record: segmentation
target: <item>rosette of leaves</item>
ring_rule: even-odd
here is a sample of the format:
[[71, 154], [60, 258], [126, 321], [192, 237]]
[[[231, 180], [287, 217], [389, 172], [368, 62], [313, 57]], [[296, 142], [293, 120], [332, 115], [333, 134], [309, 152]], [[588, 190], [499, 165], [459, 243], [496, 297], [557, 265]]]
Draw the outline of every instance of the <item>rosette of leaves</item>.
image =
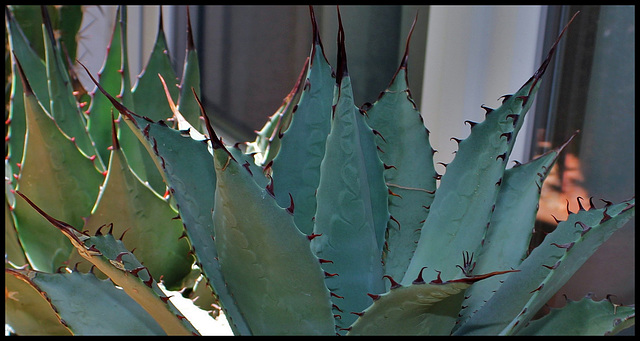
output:
[[[21, 8], [5, 9], [11, 65], [6, 197], [6, 319], [18, 334], [198, 334], [186, 316], [173, 306], [159, 285], [214, 295], [235, 333], [243, 335], [316, 334], [429, 334], [442, 335], [495, 334], [614, 333], [634, 324], [635, 308], [584, 298], [532, 322], [533, 316], [612, 233], [635, 214], [635, 199], [598, 208], [593, 203], [570, 215], [529, 254], [528, 247], [543, 180], [566, 143], [522, 165], [506, 168], [513, 144], [555, 49], [555, 44], [535, 74], [497, 109], [487, 108], [484, 122], [468, 122], [472, 133], [459, 143], [457, 154], [442, 176], [435, 171], [429, 136], [407, 86], [408, 48], [394, 77], [375, 103], [359, 107], [354, 104], [346, 52], [346, 37], [339, 17], [337, 68], [333, 69], [327, 61], [312, 7], [313, 43], [295, 87], [252, 142], [229, 146], [218, 137], [199, 99], [198, 59], [189, 30], [183, 77], [179, 81], [171, 68], [161, 23], [154, 51], [143, 73], [132, 88], [128, 75], [126, 44], [126, 7], [121, 7], [103, 68], [96, 78], [89, 73], [98, 90], [81, 94], [48, 10], [42, 8], [43, 57], [31, 47], [13, 13]], [[587, 328], [575, 318], [590, 320]]]

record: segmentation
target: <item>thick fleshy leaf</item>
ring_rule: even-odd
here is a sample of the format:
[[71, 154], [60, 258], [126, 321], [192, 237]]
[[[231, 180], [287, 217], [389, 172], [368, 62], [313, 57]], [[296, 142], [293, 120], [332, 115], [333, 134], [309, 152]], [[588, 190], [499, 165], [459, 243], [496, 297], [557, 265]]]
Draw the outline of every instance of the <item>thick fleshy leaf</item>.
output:
[[17, 192], [31, 207], [34, 211], [39, 214], [58, 230], [57, 232], [67, 238], [79, 254], [107, 276], [156, 320], [163, 330], [170, 335], [187, 335], [198, 334], [190, 323], [169, 300], [152, 276], [148, 268], [142, 265], [130, 251], [126, 249], [120, 239], [115, 239], [112, 233], [113, 224], [108, 227], [108, 231], [97, 230], [94, 236], [78, 231], [70, 225], [49, 215], [22, 193]]
[[[98, 76], [101, 86], [110, 93], [119, 94], [123, 101], [125, 93], [129, 92], [128, 98], [130, 98], [130, 92], [129, 87], [124, 86], [128, 81], [128, 71], [125, 66], [129, 63], [123, 63], [123, 57], [126, 50], [122, 48], [126, 28], [125, 24], [126, 20], [125, 7], [119, 7], [116, 14], [116, 20], [110, 42], [107, 48], [107, 55]], [[100, 94], [97, 95], [93, 92], [91, 103], [87, 111], [87, 128], [95, 143], [97, 150], [105, 162], [108, 162], [110, 153], [108, 149], [112, 144], [111, 131], [111, 114], [114, 109], [108, 99]]]
[[[147, 118], [142, 118], [125, 107], [98, 85], [99, 90], [107, 97], [120, 113], [127, 125], [154, 158], [156, 166], [161, 170], [169, 189], [176, 201], [176, 205], [199, 266], [208, 279], [208, 283], [219, 297], [222, 307], [234, 333], [243, 334], [251, 334], [250, 330], [231, 295], [220, 270], [217, 248], [214, 242], [214, 232], [212, 216], [216, 179], [213, 169], [213, 161], [209, 146], [204, 137], [193, 128], [189, 128], [189, 123], [178, 113], [173, 115], [179, 120], [178, 124], [185, 130], [176, 130], [169, 127], [162, 121], [156, 123]], [[94, 83], [98, 84], [90, 73]]]
[[235, 298], [231, 295], [220, 270], [217, 247], [214, 242], [214, 233], [213, 222], [211, 213], [214, 207], [214, 197], [216, 182], [216, 177], [213, 168], [213, 160], [206, 141], [193, 139], [188, 131], [195, 135], [195, 128], [182, 131], [175, 130], [164, 124], [151, 122], [139, 118], [132, 114], [124, 115], [126, 124], [140, 134], [140, 138], [149, 146], [166, 179], [170, 192], [175, 200], [177, 208], [198, 265], [207, 277], [210, 285], [218, 296], [232, 329], [242, 334], [250, 333], [247, 326], [235, 303]]
[[[25, 109], [27, 117], [27, 131], [26, 144], [16, 189], [21, 191], [40, 204], [46, 210], [55, 214], [76, 226], [82, 226], [84, 217], [88, 217], [95, 202], [103, 176], [96, 168], [92, 159], [88, 158], [79, 151], [74, 141], [63, 134], [45, 109], [41, 106], [25, 79], [23, 79], [25, 91], [24, 95]], [[50, 227], [46, 221], [23, 202], [17, 200], [14, 210], [19, 238], [30, 262], [34, 269], [49, 272], [53, 272], [67, 260], [72, 250], [71, 244], [62, 236]]]
[[180, 81], [179, 95], [177, 103], [177, 107], [184, 117], [191, 125], [201, 133], [205, 133], [205, 128], [200, 118], [200, 111], [198, 103], [195, 99], [192, 88], [196, 96], [200, 96], [200, 65], [197, 51], [194, 43], [189, 12], [189, 8], [187, 6], [187, 44], [181, 82]]
[[13, 178], [8, 160], [5, 159], [5, 227], [5, 261], [18, 267], [20, 267], [28, 264], [26, 256], [18, 237], [15, 225], [14, 216], [11, 209], [15, 206], [15, 197], [14, 188], [12, 180]]
[[296, 225], [303, 233], [310, 234], [313, 229], [313, 218], [316, 212], [316, 191], [320, 177], [320, 164], [324, 156], [326, 139], [331, 127], [331, 116], [335, 79], [332, 75], [332, 70], [324, 55], [315, 20], [313, 20], [314, 28], [314, 43], [309, 60], [308, 72], [303, 82], [302, 93], [291, 118], [291, 122], [287, 130], [283, 132], [281, 137], [282, 143], [278, 154], [273, 161], [273, 180], [275, 197], [281, 207], [288, 207], [290, 194], [295, 204], [296, 212], [294, 218]]
[[[100, 74], [100, 84], [105, 85], [108, 92], [116, 95], [120, 103], [133, 110], [133, 96], [131, 92], [131, 83], [129, 73], [129, 68], [127, 48], [127, 13], [126, 6], [119, 6], [110, 47]], [[120, 145], [127, 159], [129, 166], [142, 180], [151, 184], [154, 190], [160, 194], [164, 194], [165, 188], [160, 179], [160, 173], [148, 151], [145, 144], [138, 138], [129, 125], [124, 123], [119, 118], [118, 123], [118, 137]], [[88, 125], [92, 135], [99, 134], [103, 140], [103, 146], [111, 146], [111, 124], [109, 119], [115, 108], [104, 95], [93, 96]], [[112, 89], [112, 93], [108, 89]]]
[[376, 142], [380, 149], [379, 155], [385, 166], [384, 176], [389, 192], [389, 212], [393, 219], [388, 222], [387, 247], [385, 251], [385, 273], [395, 278], [402, 279], [415, 250], [423, 223], [427, 216], [434, 196], [437, 175], [433, 162], [433, 152], [429, 140], [429, 134], [411, 96], [407, 78], [407, 69], [410, 33], [402, 62], [388, 87], [371, 107], [362, 106], [366, 112], [367, 122], [376, 132]]
[[312, 240], [312, 249], [319, 258], [327, 260], [322, 266], [325, 272], [329, 274], [325, 280], [332, 293], [332, 300], [335, 307], [335, 321], [339, 332], [348, 327], [357, 317], [350, 312], [360, 312], [370, 305], [370, 299], [366, 294], [381, 294], [386, 290], [383, 278], [382, 253], [388, 218], [387, 199], [388, 192], [384, 182], [383, 165], [378, 156], [373, 133], [366, 123], [362, 114], [354, 105], [350, 79], [346, 69], [346, 56], [344, 50], [344, 33], [340, 25], [339, 38], [339, 53], [335, 104], [332, 115], [331, 131], [327, 138], [325, 155], [320, 167], [320, 179], [317, 191], [317, 208], [313, 233], [320, 236]]
[[245, 165], [239, 163], [210, 130], [214, 151], [214, 162], [217, 178], [213, 216], [215, 231], [215, 241], [221, 268], [224, 278], [251, 330], [253, 335], [276, 334], [326, 334], [334, 334], [334, 329], [329, 292], [324, 283], [324, 276], [319, 261], [309, 248], [310, 238], [298, 230], [293, 221], [294, 205], [285, 210], [279, 206], [268, 189], [260, 186], [253, 180], [254, 175]]
[[86, 221], [83, 230], [93, 234], [104, 224], [113, 224], [114, 228], [113, 233], [117, 235], [126, 234], [123, 238], [124, 245], [130, 249], [136, 248], [136, 257], [149, 268], [152, 275], [156, 278], [162, 277], [164, 285], [171, 290], [179, 290], [182, 286], [182, 281], [190, 272], [193, 259], [189, 252], [190, 246], [186, 239], [182, 238], [183, 230], [182, 223], [177, 219], [177, 212], [172, 209], [167, 201], [159, 196], [136, 176], [127, 165], [125, 156], [115, 139], [107, 175], [96, 204], [90, 216]]
[[85, 155], [95, 158], [96, 165], [100, 171], [104, 171], [106, 168], [102, 159], [98, 153], [94, 143], [88, 133], [86, 125], [86, 119], [73, 95], [73, 90], [68, 71], [65, 65], [62, 52], [59, 43], [54, 36], [47, 10], [43, 10], [43, 35], [45, 38], [46, 66], [50, 103], [48, 102], [49, 112], [56, 122], [61, 131], [74, 140], [78, 147]]
[[466, 289], [474, 283], [507, 272], [496, 272], [443, 282], [438, 274], [436, 279], [427, 284], [423, 279], [421, 271], [418, 279], [408, 286], [401, 286], [390, 278], [391, 286], [390, 291], [382, 295], [371, 295], [374, 304], [358, 315], [360, 316], [349, 329], [349, 335], [449, 335], [456, 321], [457, 315]]
[[443, 276], [451, 278], [462, 276], [462, 270], [456, 266], [461, 264], [461, 256], [464, 252], [475, 253], [481, 245], [493, 212], [507, 161], [511, 153], [517, 135], [524, 122], [524, 117], [533, 102], [540, 85], [540, 81], [555, 51], [557, 44], [565, 31], [565, 27], [539, 68], [529, 80], [514, 94], [506, 97], [499, 109], [484, 108], [487, 112], [484, 122], [471, 124], [471, 133], [466, 139], [458, 141], [459, 148], [453, 161], [447, 166], [421, 233], [415, 255], [411, 262], [402, 283], [413, 280], [423, 266], [442, 271]]
[[464, 295], [464, 291], [471, 284], [461, 283], [447, 283], [443, 284], [423, 284], [404, 286], [392, 289], [387, 293], [376, 298], [372, 305], [364, 311], [362, 316], [358, 318], [351, 328], [348, 335], [449, 335], [454, 324]]
[[556, 293], [609, 236], [627, 222], [635, 214], [635, 198], [618, 204], [598, 209], [593, 208], [570, 214], [567, 220], [559, 223], [555, 230], [545, 237], [544, 242], [532, 251], [519, 267], [520, 272], [511, 274], [487, 303], [463, 325], [455, 332], [459, 334], [513, 334], [518, 332], [549, 299], [552, 295]]
[[[46, 73], [44, 62], [32, 48], [8, 5], [5, 9], [6, 20], [5, 21], [11, 61], [11, 88], [9, 104], [9, 116], [7, 122], [9, 128], [7, 138], [8, 156], [13, 174], [18, 174], [18, 165], [22, 160], [26, 131], [26, 121], [24, 105], [24, 92], [17, 67], [17, 58], [24, 67], [24, 72], [27, 78], [32, 80], [31, 88], [38, 98], [48, 105], [49, 101], [49, 96], [47, 82], [45, 78], [38, 76]], [[38, 19], [38, 28], [42, 22]], [[38, 33], [41, 38], [41, 30], [38, 29]]]
[[[41, 76], [46, 74], [46, 69], [44, 59], [44, 52], [41, 58], [36, 51], [32, 48], [31, 40], [28, 40], [9, 7], [5, 7], [6, 22], [5, 20], [9, 41], [9, 45], [12, 54], [19, 60], [23, 67], [25, 75], [30, 81], [31, 88], [36, 95], [48, 109], [49, 103], [49, 94], [47, 80]], [[40, 28], [42, 23], [40, 18], [38, 21], [36, 34], [42, 37], [42, 32]], [[13, 72], [13, 74], [18, 74], [18, 72]], [[38, 8], [38, 16], [40, 12]], [[32, 19], [30, 23], [34, 22]]]
[[594, 336], [613, 335], [635, 324], [635, 307], [616, 305], [607, 300], [595, 301], [591, 297], [586, 297], [578, 301], [574, 301], [568, 300], [566, 306], [559, 308], [552, 308], [550, 313], [539, 319], [531, 322], [517, 334], [520, 335], [541, 335], [548, 336], [555, 335], [576, 336], [580, 335], [587, 336]]
[[7, 133], [5, 138], [6, 146], [6, 155], [5, 159], [9, 168], [5, 171], [6, 176], [12, 176], [18, 173], [18, 169], [23, 155], [26, 131], [26, 118], [24, 108], [24, 100], [22, 84], [18, 77], [18, 73], [16, 63], [12, 60], [16, 57], [11, 53], [12, 64], [11, 65], [12, 72], [10, 77], [11, 85], [8, 116], [6, 121]]
[[53, 25], [56, 34], [60, 36], [61, 43], [64, 44], [64, 48], [68, 54], [70, 60], [75, 61], [76, 59], [77, 46], [78, 42], [77, 36], [82, 33], [80, 30], [82, 23], [84, 12], [87, 9], [82, 6], [74, 5], [64, 5], [60, 6], [49, 6], [57, 10], [55, 12], [56, 17], [54, 18]]
[[5, 13], [10, 13], [11, 19], [20, 25], [25, 40], [28, 41], [36, 56], [43, 60], [45, 54], [44, 49], [44, 45], [41, 27], [42, 23], [42, 6], [24, 5], [9, 5], [5, 7]]
[[13, 215], [10, 208], [9, 203], [5, 203], [5, 236], [4, 240], [5, 250], [5, 261], [16, 265], [17, 266], [23, 266], [29, 263], [28, 262], [25, 253], [20, 243], [15, 226], [13, 219]]
[[368, 122], [380, 135], [376, 136], [377, 142], [383, 152], [378, 153], [385, 166], [385, 181], [389, 191], [389, 212], [392, 218], [388, 224], [387, 249], [385, 255], [385, 273], [395, 278], [402, 278], [414, 253], [423, 223], [427, 216], [436, 190], [436, 173], [433, 164], [433, 152], [428, 141], [428, 132], [424, 127], [420, 115], [414, 107], [404, 81], [404, 70], [401, 70], [390, 87], [371, 109], [367, 110]]
[[[481, 249], [478, 254], [469, 256], [469, 271], [483, 273], [496, 270], [518, 268], [521, 262], [526, 258], [536, 217], [541, 188], [545, 179], [563, 148], [572, 140], [573, 136], [559, 148], [552, 150], [525, 164], [518, 165], [505, 171], [495, 210]], [[504, 278], [491, 278], [476, 284], [468, 290], [463, 304], [464, 308], [461, 312], [460, 320], [464, 321], [487, 301], [504, 281]]]
[[144, 115], [155, 121], [165, 120], [173, 115], [167, 103], [159, 99], [164, 98], [164, 90], [162, 84], [158, 78], [158, 73], [162, 76], [169, 86], [169, 91], [173, 100], [176, 101], [179, 93], [177, 86], [178, 82], [176, 74], [171, 63], [163, 27], [162, 11], [160, 11], [160, 19], [155, 44], [150, 56], [132, 91], [133, 95], [134, 105], [137, 111], [146, 113]]
[[[7, 279], [13, 282], [18, 281], [24, 283], [13, 296], [17, 300], [25, 298], [32, 293], [30, 306], [19, 309], [9, 311], [12, 315], [11, 324], [19, 335], [57, 335], [60, 331], [64, 335], [68, 335], [69, 330], [75, 335], [164, 335], [163, 330], [153, 318], [122, 290], [115, 287], [111, 281], [98, 279], [91, 273], [82, 273], [78, 272], [50, 274], [31, 270], [5, 270]], [[32, 326], [24, 326], [25, 321], [16, 321], [16, 312], [38, 314], [40, 320], [33, 322], [41, 328], [36, 329]], [[46, 295], [46, 300], [40, 295]], [[47, 327], [50, 324], [54, 329]], [[58, 328], [54, 322], [58, 322]]]
[[412, 281], [421, 268], [426, 266], [443, 272], [444, 277], [457, 277], [463, 274], [456, 265], [461, 264], [461, 253], [466, 252], [473, 253], [478, 249], [485, 234], [500, 186], [500, 180], [503, 176], [504, 168], [508, 158], [509, 139], [515, 138], [515, 120], [526, 112], [532, 101], [526, 103], [521, 97], [527, 94], [534, 81], [530, 81], [527, 86], [511, 97], [498, 109], [494, 110], [487, 116], [485, 121], [474, 126], [469, 137], [459, 143], [459, 148], [454, 159], [447, 167], [430, 208], [430, 212], [422, 228], [415, 255], [402, 282]]
[[246, 153], [254, 156], [254, 163], [260, 165], [265, 165], [272, 161], [280, 147], [280, 138], [276, 135], [281, 122], [288, 108], [293, 105], [292, 100], [296, 90], [299, 88], [297, 82], [294, 87], [278, 109], [274, 114], [270, 116], [268, 120], [260, 131], [255, 131], [256, 137], [254, 141], [250, 142], [245, 142], [246, 148]]
[[11, 5], [7, 6], [11, 11], [17, 21], [22, 27], [26, 37], [42, 60], [44, 57], [44, 43], [41, 29], [42, 21], [42, 8], [46, 8], [51, 19], [52, 26], [55, 34], [65, 46], [70, 55], [71, 60], [75, 60], [75, 55], [77, 48], [77, 42], [76, 38], [79, 33], [83, 17], [84, 10], [83, 6], [73, 5], [49, 5], [35, 6], [31, 4], [23, 5]]
[[25, 336], [34, 335], [71, 335], [70, 331], [64, 326], [46, 299], [35, 289], [27, 282], [12, 274], [12, 269], [5, 268], [5, 322], [13, 329], [16, 334]]
[[[132, 90], [133, 100], [133, 106], [138, 113], [155, 121], [165, 120], [173, 116], [173, 114], [167, 102], [163, 100], [165, 97], [165, 91], [162, 83], [158, 77], [159, 74], [166, 81], [171, 97], [174, 102], [177, 100], [179, 94], [177, 77], [172, 65], [163, 28], [163, 23], [162, 10], [160, 10], [160, 19], [155, 43], [152, 52], [145, 66]], [[146, 173], [144, 178], [157, 193], [164, 193], [166, 188], [163, 182], [161, 174], [154, 169], [153, 162], [148, 158], [141, 158]], [[133, 169], [138, 169], [138, 167], [133, 167]]]

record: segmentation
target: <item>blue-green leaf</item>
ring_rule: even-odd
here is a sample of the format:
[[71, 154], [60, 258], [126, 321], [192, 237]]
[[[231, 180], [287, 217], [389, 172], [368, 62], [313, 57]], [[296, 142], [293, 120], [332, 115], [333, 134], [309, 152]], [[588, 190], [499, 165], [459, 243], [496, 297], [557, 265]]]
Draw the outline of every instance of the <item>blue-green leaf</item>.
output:
[[316, 42], [309, 60], [309, 70], [304, 81], [302, 93], [296, 109], [292, 116], [290, 126], [283, 134], [281, 138], [282, 143], [278, 154], [273, 161], [273, 174], [274, 192], [279, 204], [284, 207], [288, 206], [289, 193], [292, 197], [296, 208], [295, 223], [303, 233], [311, 233], [313, 229], [313, 220], [316, 210], [316, 191], [320, 177], [320, 164], [324, 156], [326, 139], [331, 127], [331, 114], [335, 79], [332, 75], [331, 68], [324, 57], [321, 44]]
[[349, 326], [357, 317], [350, 312], [360, 312], [371, 303], [367, 293], [378, 294], [385, 291], [385, 285], [383, 280], [382, 251], [384, 245], [386, 228], [389, 217], [387, 202], [388, 192], [384, 182], [383, 165], [378, 156], [373, 133], [364, 120], [363, 114], [354, 105], [350, 79], [346, 71], [346, 59], [342, 28], [339, 35], [340, 54], [331, 130], [327, 138], [325, 155], [320, 167], [320, 180], [317, 191], [317, 208], [313, 233], [319, 236], [312, 240], [312, 248], [318, 257], [325, 260], [322, 267], [328, 274], [326, 280], [327, 286], [332, 293], [332, 299], [336, 309], [336, 323], [338, 331]]

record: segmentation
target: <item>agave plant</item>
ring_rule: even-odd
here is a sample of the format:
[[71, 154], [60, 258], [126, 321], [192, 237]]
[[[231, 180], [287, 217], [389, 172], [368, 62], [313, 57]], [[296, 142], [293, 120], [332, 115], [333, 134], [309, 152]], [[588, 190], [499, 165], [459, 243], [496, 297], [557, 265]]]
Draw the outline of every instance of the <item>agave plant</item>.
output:
[[[612, 234], [635, 214], [635, 199], [598, 208], [593, 203], [570, 215], [531, 252], [527, 252], [543, 181], [566, 143], [528, 162], [507, 169], [508, 157], [555, 49], [555, 44], [537, 72], [496, 109], [488, 109], [484, 122], [468, 122], [472, 133], [458, 144], [460, 148], [442, 176], [435, 171], [429, 136], [407, 86], [409, 33], [405, 55], [390, 84], [373, 105], [355, 106], [340, 15], [337, 65], [334, 71], [327, 61], [312, 8], [313, 44], [297, 84], [253, 141], [228, 146], [218, 137], [199, 98], [198, 60], [189, 29], [183, 77], [178, 81], [168, 59], [162, 25], [147, 67], [133, 89], [128, 74], [126, 43], [126, 6], [120, 8], [104, 65], [97, 78], [89, 73], [98, 90], [94, 92], [74, 87], [74, 76], [48, 10], [42, 9], [44, 57], [32, 50], [11, 9], [5, 10], [11, 61], [11, 90], [6, 175], [6, 320], [18, 334], [199, 334], [187, 317], [174, 306], [161, 287], [193, 290], [219, 304], [234, 333], [242, 335], [281, 334], [457, 334], [613, 334], [634, 324], [635, 308], [585, 298], [534, 321], [534, 316], [584, 262]], [[590, 324], [575, 323], [578, 316]]]

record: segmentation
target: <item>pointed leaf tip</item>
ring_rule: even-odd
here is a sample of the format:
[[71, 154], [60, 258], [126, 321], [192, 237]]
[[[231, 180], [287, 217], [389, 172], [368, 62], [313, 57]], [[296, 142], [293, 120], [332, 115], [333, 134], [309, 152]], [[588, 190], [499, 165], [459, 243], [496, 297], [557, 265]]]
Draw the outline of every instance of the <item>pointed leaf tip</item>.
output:
[[314, 10], [312, 5], [309, 5], [310, 18], [311, 18], [313, 34], [313, 43], [314, 45], [318, 44], [321, 45], [321, 41], [318, 27], [316, 19]]
[[189, 7], [188, 5], [186, 9], [187, 19], [187, 45], [186, 49], [189, 51], [195, 50], [195, 45], [193, 37], [191, 24]]
[[15, 192], [21, 197], [40, 214], [54, 226], [57, 228], [67, 236], [79, 244], [83, 242], [79, 239], [79, 235], [84, 235], [88, 237], [85, 233], [78, 231], [72, 226], [65, 222], [56, 219], [51, 216], [45, 212], [34, 203], [25, 195], [17, 190]]
[[215, 132], [207, 115], [203, 105], [198, 96], [193, 86], [191, 89], [198, 104], [200, 108], [202, 116], [205, 122], [206, 127], [209, 134], [209, 138], [211, 142], [214, 149], [222, 149], [228, 154], [231, 159], [236, 160], [230, 152], [224, 145], [220, 139]]
[[410, 41], [415, 28], [418, 17], [417, 11], [406, 40], [405, 50], [402, 61], [401, 62], [400, 68], [402, 69], [402, 68], [406, 69], [407, 67], [408, 62], [409, 54]]
[[[45, 29], [53, 47], [56, 47], [57, 43], [55, 37], [53, 28], [49, 13], [48, 12], [47, 8], [45, 5], [41, 5], [41, 11], [43, 23]], [[55, 48], [54, 51], [55, 53]]]
[[545, 59], [542, 64], [536, 72], [532, 78], [533, 79], [533, 83], [531, 86], [529, 93], [530, 94], [536, 84], [545, 72], [550, 62], [561, 39], [567, 30], [569, 26], [580, 12], [576, 12], [565, 26], [550, 49]]
[[345, 42], [345, 35], [342, 23], [340, 11], [338, 6], [337, 10], [339, 27], [337, 40], [338, 46], [337, 60], [336, 83], [340, 85], [344, 76], [348, 76], [347, 64]]
[[163, 15], [162, 6], [160, 6], [159, 11], [159, 19], [158, 28], [159, 32], [163, 32]]
[[133, 116], [139, 116], [128, 109], [123, 105], [119, 102], [105, 90], [93, 76], [86, 66], [78, 60], [76, 60], [78, 64], [83, 67], [90, 78], [97, 87], [101, 93], [103, 93], [116, 109], [124, 116], [128, 117], [134, 122]]
[[557, 148], [556, 149], [558, 152], [559, 154], [580, 132], [580, 130], [576, 130], [564, 143]]

